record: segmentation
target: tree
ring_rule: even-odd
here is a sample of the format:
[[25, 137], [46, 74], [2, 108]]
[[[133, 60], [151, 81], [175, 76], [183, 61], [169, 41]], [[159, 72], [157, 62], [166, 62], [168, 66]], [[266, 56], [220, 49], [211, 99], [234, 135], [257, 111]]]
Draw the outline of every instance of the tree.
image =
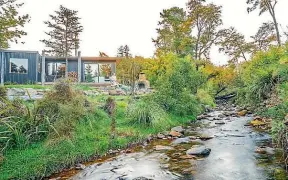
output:
[[124, 57], [124, 48], [122, 44], [118, 49], [117, 52], [117, 57]]
[[192, 53], [192, 41], [190, 25], [191, 24], [188, 18], [187, 13], [181, 8], [177, 7], [173, 7], [169, 9], [164, 9], [160, 14], [161, 19], [158, 23], [159, 28], [155, 29], [157, 30], [158, 37], [156, 39], [152, 39], [152, 41], [157, 49], [165, 53], [172, 52], [178, 55], [183, 56], [187, 55]]
[[85, 66], [85, 78], [86, 82], [93, 82], [92, 72], [92, 68], [90, 64], [87, 64], [86, 68]]
[[247, 5], [251, 5], [251, 6], [247, 8], [248, 13], [250, 13], [258, 8], [260, 9], [259, 16], [268, 11], [273, 20], [273, 22], [276, 32], [277, 41], [279, 46], [281, 45], [281, 39], [279, 30], [278, 25], [277, 18], [276, 20], [275, 8], [278, 2], [278, 0], [247, 0]]
[[72, 50], [78, 49], [80, 40], [79, 38], [79, 34], [83, 31], [83, 27], [80, 23], [80, 18], [77, 16], [79, 11], [71, 10], [61, 5], [59, 10], [54, 12], [57, 15], [50, 15], [51, 21], [47, 21], [43, 22], [52, 30], [44, 33], [50, 38], [47, 40], [39, 40], [44, 43], [48, 49], [47, 52], [51, 53], [51, 54], [63, 57], [65, 57], [66, 61], [66, 64], [65, 77], [68, 77], [68, 56], [71, 56]]
[[123, 45], [125, 46], [122, 45], [118, 48], [117, 53], [117, 57], [123, 57], [127, 58], [127, 59], [132, 57], [132, 54], [130, 53], [130, 49], [128, 45]]
[[234, 27], [230, 27], [229, 29], [224, 29], [219, 31], [219, 39], [218, 39], [216, 44], [219, 46], [219, 52], [222, 52], [230, 57], [230, 62], [232, 63], [236, 63], [240, 60], [242, 59], [246, 61], [248, 60], [248, 56], [252, 51], [252, 47], [254, 46], [250, 43], [247, 43], [245, 40], [245, 36], [238, 32], [237, 31]]
[[219, 31], [216, 29], [221, 25], [222, 25], [221, 13], [222, 13], [221, 7], [211, 3], [209, 4], [204, 4], [206, 0], [191, 0], [188, 2], [188, 6], [189, 12], [188, 12], [191, 23], [191, 27], [196, 33], [193, 52], [194, 50], [194, 56], [195, 60], [200, 60], [203, 58], [209, 59], [210, 51], [211, 47], [216, 43], [216, 41], [219, 37]]
[[125, 45], [123, 49], [123, 53], [125, 58], [129, 58], [133, 55], [130, 54], [130, 49], [128, 45]]
[[18, 67], [15, 63], [11, 62], [10, 67], [10, 69], [11, 67], [10, 72], [14, 73], [18, 73]]
[[269, 22], [267, 23], [263, 23], [262, 25], [254, 36], [251, 36], [251, 37], [253, 40], [255, 50], [253, 51], [267, 51], [270, 46], [273, 42], [277, 41], [277, 36], [275, 31], [275, 27], [273, 22]]
[[[0, 40], [0, 48], [4, 49], [9, 48], [9, 42], [13, 42], [18, 43], [18, 39], [25, 35], [27, 35], [27, 33], [21, 29], [24, 25], [30, 21], [30, 18], [28, 14], [23, 15], [19, 15], [19, 14], [18, 10], [25, 4], [21, 3], [17, 3], [17, 0], [0, 0], [0, 35], [1, 33]], [[23, 43], [25, 42], [20, 42]]]
[[26, 70], [22, 64], [19, 68], [19, 73], [27, 73], [27, 68]]

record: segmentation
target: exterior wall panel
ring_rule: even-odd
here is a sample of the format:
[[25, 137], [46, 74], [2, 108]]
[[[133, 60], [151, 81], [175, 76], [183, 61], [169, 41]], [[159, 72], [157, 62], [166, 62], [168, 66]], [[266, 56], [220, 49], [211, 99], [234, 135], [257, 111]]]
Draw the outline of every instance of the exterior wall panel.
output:
[[[5, 82], [9, 82], [21, 84], [28, 83], [33, 83], [37, 82], [37, 73], [36, 69], [38, 65], [38, 53], [28, 52], [13, 52], [7, 51], [9, 52], [4, 52], [5, 68], [4, 66], [5, 70], [4, 80]], [[28, 72], [25, 74], [14, 73], [10, 73], [10, 58], [27, 59], [28, 59]]]

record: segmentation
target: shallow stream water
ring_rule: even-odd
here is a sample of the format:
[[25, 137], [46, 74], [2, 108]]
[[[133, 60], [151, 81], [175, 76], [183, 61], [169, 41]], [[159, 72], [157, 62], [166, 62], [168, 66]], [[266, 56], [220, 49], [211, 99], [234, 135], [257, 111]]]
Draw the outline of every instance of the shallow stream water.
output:
[[[248, 116], [244, 117], [227, 116], [227, 113], [234, 111], [227, 111], [224, 118], [225, 111], [215, 111], [209, 113], [205, 119], [201, 120], [199, 124], [186, 127], [184, 132], [184, 136], [191, 140], [191, 136], [198, 137], [211, 137], [211, 139], [203, 141], [198, 138], [187, 143], [173, 144], [173, 140], [167, 139], [155, 140], [145, 146], [139, 148], [131, 153], [121, 154], [104, 161], [97, 161], [76, 174], [72, 173], [66, 178], [73, 180], [143, 180], [151, 179], [156, 180], [218, 180], [257, 180], [274, 179], [269, 173], [266, 165], [263, 167], [263, 162], [270, 162], [269, 156], [264, 156], [255, 153], [255, 149], [259, 146], [265, 145], [267, 147], [271, 146], [271, 140], [270, 136], [264, 133], [254, 131], [251, 127], [245, 126], [252, 118]], [[207, 156], [187, 156], [187, 150], [197, 143], [211, 149], [211, 153]], [[158, 145], [161, 150], [154, 148]]]

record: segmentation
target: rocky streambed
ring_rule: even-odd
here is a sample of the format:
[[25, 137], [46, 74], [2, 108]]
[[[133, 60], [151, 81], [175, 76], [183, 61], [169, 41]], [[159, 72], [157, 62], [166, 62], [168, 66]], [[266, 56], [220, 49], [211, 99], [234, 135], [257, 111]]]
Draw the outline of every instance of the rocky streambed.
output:
[[220, 107], [213, 111], [202, 115], [198, 117], [198, 121], [190, 123], [185, 127], [180, 126], [172, 128], [170, 132], [164, 132], [150, 138], [149, 143], [145, 143], [137, 148], [127, 150], [97, 161], [85, 165], [79, 165], [78, 169], [73, 169], [69, 171], [57, 174], [55, 179], [69, 179], [76, 180], [80, 179], [91, 180], [170, 180], [176, 179], [181, 180], [197, 179], [202, 180], [247, 180], [286, 179], [286, 174], [275, 177], [275, 151], [272, 147], [271, 137], [267, 133], [254, 131], [248, 124], [253, 118], [253, 114], [247, 115], [247, 111], [238, 112], [235, 107], [230, 108]]

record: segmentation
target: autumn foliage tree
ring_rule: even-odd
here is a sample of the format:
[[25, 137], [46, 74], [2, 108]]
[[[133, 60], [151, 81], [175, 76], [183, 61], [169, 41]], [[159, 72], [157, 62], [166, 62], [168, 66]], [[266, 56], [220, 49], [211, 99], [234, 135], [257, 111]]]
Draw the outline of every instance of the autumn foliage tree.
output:
[[183, 8], [175, 7], [173, 7], [169, 9], [164, 9], [160, 14], [161, 19], [158, 23], [159, 28], [156, 29], [158, 35], [156, 39], [152, 39], [152, 40], [157, 48], [163, 52], [172, 52], [181, 56], [184, 56], [192, 53], [192, 37], [190, 36], [191, 32], [190, 26], [190, 22], [186, 13]]
[[210, 59], [210, 52], [211, 48], [216, 42], [220, 35], [219, 32], [219, 26], [223, 24], [222, 21], [221, 17], [222, 11], [222, 7], [214, 4], [213, 3], [205, 4], [205, 0], [190, 0], [188, 3], [189, 14], [189, 18], [191, 22], [191, 27], [192, 29], [195, 33], [196, 34], [194, 38], [194, 47], [193, 51], [195, 60], [208, 59]]

